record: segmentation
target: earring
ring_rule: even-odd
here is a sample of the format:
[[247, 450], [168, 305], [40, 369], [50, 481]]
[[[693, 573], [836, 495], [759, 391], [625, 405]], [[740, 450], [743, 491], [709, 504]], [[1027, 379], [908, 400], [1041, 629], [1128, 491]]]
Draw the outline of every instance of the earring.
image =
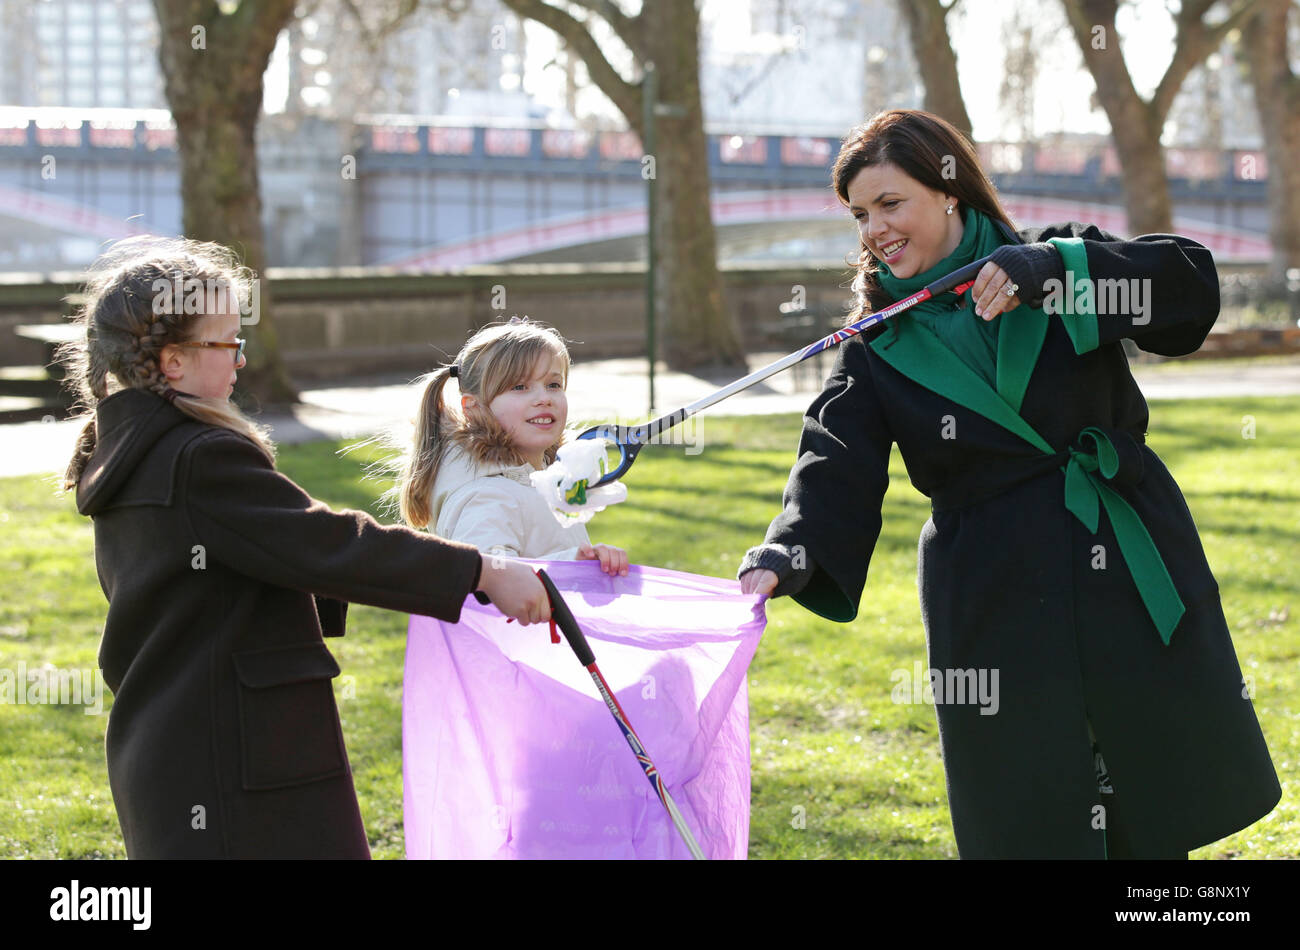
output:
[[946, 214], [949, 215], [953, 214], [954, 208], [953, 204], [946, 207]]

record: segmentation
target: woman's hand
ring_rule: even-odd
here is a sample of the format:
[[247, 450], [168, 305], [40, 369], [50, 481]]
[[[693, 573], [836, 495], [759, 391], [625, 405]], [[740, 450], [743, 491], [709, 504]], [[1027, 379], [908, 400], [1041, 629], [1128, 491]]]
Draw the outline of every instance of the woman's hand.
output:
[[[972, 289], [972, 298], [981, 314], [987, 313], [986, 320], [1023, 303], [1032, 308], [1041, 308], [1052, 284], [1062, 288], [1067, 277], [1059, 250], [1050, 241], [1024, 244], [1003, 244], [990, 255], [990, 261], [981, 270]], [[1006, 287], [1012, 287], [1015, 296], [1007, 296]], [[980, 306], [981, 302], [986, 302], [988, 306]]]
[[582, 545], [577, 552], [577, 560], [599, 560], [603, 572], [612, 575], [627, 576], [629, 561], [626, 552], [622, 549], [614, 546], [603, 544]]
[[778, 582], [778, 576], [772, 571], [760, 568], [745, 572], [740, 579], [743, 594], [758, 594], [770, 596]]
[[[975, 304], [975, 313], [986, 321], [991, 320], [1001, 313], [1015, 309], [1022, 303], [1020, 299], [1014, 292], [1019, 289], [1004, 270], [996, 264], [990, 261], [981, 268], [970, 291], [972, 299]], [[1014, 291], [1008, 296], [1007, 289]]]
[[546, 590], [532, 568], [519, 562], [503, 557], [482, 555], [479, 586], [503, 615], [516, 620], [523, 625], [550, 620], [550, 603]]

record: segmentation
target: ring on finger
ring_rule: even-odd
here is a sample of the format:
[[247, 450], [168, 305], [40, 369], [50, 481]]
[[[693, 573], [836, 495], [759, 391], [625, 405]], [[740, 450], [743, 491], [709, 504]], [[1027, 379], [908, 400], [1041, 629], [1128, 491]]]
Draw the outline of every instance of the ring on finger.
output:
[[1008, 297], [1013, 297], [1018, 289], [1019, 289], [1017, 284], [1010, 282], [1004, 286], [1003, 290]]

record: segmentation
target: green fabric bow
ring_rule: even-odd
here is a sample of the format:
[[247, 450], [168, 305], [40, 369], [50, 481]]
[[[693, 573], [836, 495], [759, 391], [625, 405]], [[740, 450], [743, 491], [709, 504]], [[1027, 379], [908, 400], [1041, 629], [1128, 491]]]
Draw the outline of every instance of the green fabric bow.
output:
[[1118, 453], [1107, 434], [1099, 428], [1088, 427], [1079, 432], [1078, 445], [1091, 441], [1093, 449], [1069, 447], [1070, 460], [1062, 469], [1065, 473], [1065, 506], [1092, 534], [1098, 532], [1099, 508], [1104, 505], [1122, 555], [1142, 599], [1163, 641], [1167, 645], [1185, 610], [1171, 577], [1147, 529], [1132, 506], [1107, 483], [1119, 470]]

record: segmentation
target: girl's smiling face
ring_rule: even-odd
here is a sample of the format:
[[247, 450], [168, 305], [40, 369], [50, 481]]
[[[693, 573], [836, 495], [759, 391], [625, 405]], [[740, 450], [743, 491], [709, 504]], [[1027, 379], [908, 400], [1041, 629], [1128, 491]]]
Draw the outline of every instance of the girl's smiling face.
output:
[[[917, 275], [933, 267], [950, 254], [960, 242], [963, 232], [963, 221], [954, 197], [928, 188], [891, 163], [863, 167], [848, 185], [849, 210], [857, 223], [862, 242], [874, 257], [886, 264], [895, 277], [902, 279]], [[946, 212], [947, 206], [955, 206], [952, 215]]]
[[545, 451], [558, 441], [567, 421], [567, 396], [565, 390], [564, 365], [559, 355], [552, 353], [535, 364], [530, 378], [515, 381], [489, 403], [490, 410], [509, 435], [512, 444], [521, 456], [539, 470], [545, 467]]

